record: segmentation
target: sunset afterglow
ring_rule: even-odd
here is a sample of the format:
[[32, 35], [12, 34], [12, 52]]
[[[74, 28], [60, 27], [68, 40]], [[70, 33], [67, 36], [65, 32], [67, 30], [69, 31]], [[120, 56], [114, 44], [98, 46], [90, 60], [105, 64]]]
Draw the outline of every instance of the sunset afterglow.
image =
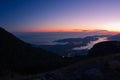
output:
[[112, 23], [111, 21], [111, 23], [104, 25], [103, 26], [104, 29], [106, 30], [113, 31], [120, 32], [120, 22], [114, 22]]
[[14, 1], [6, 0], [2, 0], [0, 3], [0, 25], [12, 32], [70, 32], [93, 31], [99, 30], [104, 31], [104, 30], [109, 31], [116, 32], [120, 32], [120, 4], [120, 0], [12, 0]]

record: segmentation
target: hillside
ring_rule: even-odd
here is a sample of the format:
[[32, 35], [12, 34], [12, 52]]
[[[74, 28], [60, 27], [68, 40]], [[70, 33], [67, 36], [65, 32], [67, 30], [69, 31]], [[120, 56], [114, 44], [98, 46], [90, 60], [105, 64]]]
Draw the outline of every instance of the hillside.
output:
[[[89, 52], [89, 55], [80, 57], [68, 58], [60, 58], [62, 57], [48, 51], [44, 50], [40, 48], [36, 48], [29, 44], [24, 42], [5, 30], [1, 28], [0, 29], [0, 53], [0, 79], [3, 80], [119, 80], [120, 78], [120, 42], [118, 41], [107, 41], [98, 43], [93, 46]], [[77, 61], [79, 60], [80, 61], [76, 63], [72, 63]], [[68, 66], [66, 66], [68, 64], [72, 64]]]
[[[76, 63], [66, 67], [59, 69], [44, 73], [36, 75], [26, 76], [17, 76], [12, 79], [15, 80], [19, 80], [17, 79], [24, 80], [119, 80], [120, 78], [120, 60], [115, 59], [118, 58], [120, 58], [120, 53], [115, 53], [117, 54], [111, 54], [106, 56], [96, 57], [80, 61]], [[117, 60], [117, 64], [116, 62]]]
[[120, 41], [103, 41], [105, 42], [101, 42], [94, 45], [93, 48], [91, 48], [90, 52], [89, 50], [89, 55], [94, 56], [100, 56], [112, 54], [116, 53], [120, 53]]
[[[110, 54], [108, 49], [108, 52], [106, 49], [106, 53], [105, 55], [101, 53], [100, 55], [96, 53], [96, 52], [102, 52], [101, 49], [98, 48], [97, 51], [95, 52], [96, 54], [97, 56], [94, 56], [95, 55], [94, 53], [93, 56], [92, 56], [90, 56], [87, 58], [71, 65], [63, 68], [47, 72], [41, 74], [25, 76], [17, 76], [12, 79], [14, 80], [19, 80], [17, 79], [24, 80], [120, 80], [120, 53], [116, 53], [112, 52]], [[91, 49], [94, 50], [94, 47], [95, 47], [95, 49], [96, 51], [96, 48], [95, 46], [100, 47], [107, 47], [112, 44], [114, 46], [116, 45], [116, 41], [110, 41], [106, 42], [102, 42], [97, 44]], [[102, 45], [105, 44], [107, 45]], [[91, 52], [89, 53], [92, 54]]]
[[39, 48], [31, 47], [33, 46], [29, 44], [24, 42], [13, 35], [2, 28], [0, 28], [0, 68], [1, 74], [4, 73], [14, 72], [23, 74], [27, 74], [38, 73], [46, 71], [57, 68], [58, 67], [60, 67], [60, 63], [61, 57], [55, 54]]

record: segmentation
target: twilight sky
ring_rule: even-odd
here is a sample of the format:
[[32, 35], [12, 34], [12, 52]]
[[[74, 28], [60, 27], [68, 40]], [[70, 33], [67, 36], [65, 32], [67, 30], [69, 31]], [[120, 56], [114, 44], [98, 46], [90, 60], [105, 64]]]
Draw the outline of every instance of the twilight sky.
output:
[[0, 0], [0, 26], [12, 32], [12, 31], [33, 32], [49, 32], [72, 31], [89, 30], [105, 30], [116, 31], [120, 31], [120, 0]]

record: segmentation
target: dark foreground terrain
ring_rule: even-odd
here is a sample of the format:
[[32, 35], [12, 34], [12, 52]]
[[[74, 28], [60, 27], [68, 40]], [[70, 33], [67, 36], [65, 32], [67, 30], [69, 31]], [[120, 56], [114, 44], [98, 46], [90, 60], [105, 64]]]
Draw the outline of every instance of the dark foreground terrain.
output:
[[0, 73], [0, 80], [120, 80], [120, 42], [118, 41], [108, 41], [99, 43], [95, 45], [94, 46], [89, 52], [87, 56], [83, 56], [71, 58], [65, 58], [67, 57], [62, 58], [62, 57], [48, 51], [44, 50], [40, 48], [36, 48], [29, 44], [24, 42], [5, 30], [1, 28], [0, 29]]
[[22, 74], [31, 74], [44, 72], [50, 70], [61, 67], [62, 65], [62, 57], [48, 51], [44, 50], [40, 48], [36, 48], [29, 44], [24, 42], [13, 35], [5, 30], [1, 28], [0, 29], [0, 72], [1, 76], [3, 74], [15, 73]]
[[37, 75], [32, 76], [24, 77], [24, 79], [33, 80], [120, 80], [120, 60], [113, 59], [119, 56], [120, 58], [120, 54], [115, 54], [117, 55], [111, 55], [102, 57], [98, 57], [87, 60], [81, 61], [68, 67], [67, 67], [53, 71]]
[[89, 51], [89, 55], [90, 55], [88, 59], [85, 59], [71, 65], [70, 66], [59, 69], [52, 71], [41, 74], [30, 76], [24, 77], [24, 79], [37, 80], [120, 80], [120, 50], [119, 52], [120, 48], [120, 46], [119, 48], [120, 42], [118, 41], [105, 41], [107, 42], [102, 42], [97, 44]]

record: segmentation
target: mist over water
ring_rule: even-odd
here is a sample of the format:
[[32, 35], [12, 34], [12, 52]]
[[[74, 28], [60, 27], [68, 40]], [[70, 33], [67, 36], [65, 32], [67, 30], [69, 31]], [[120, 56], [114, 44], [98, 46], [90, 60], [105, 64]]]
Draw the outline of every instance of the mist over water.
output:
[[88, 49], [89, 50], [90, 49], [97, 43], [105, 41], [108, 41], [107, 37], [99, 37], [98, 40], [94, 41], [90, 41], [86, 46], [78, 47], [73, 48], [73, 50], [79, 50]]
[[[33, 46], [37, 46], [38, 48], [38, 46], [46, 50], [48, 50], [52, 52], [56, 53], [63, 56], [64, 55], [65, 55], [69, 54], [74, 56], [77, 55], [84, 55], [85, 53], [85, 56], [88, 52], [87, 51], [91, 48], [97, 43], [104, 41], [105, 41], [109, 40], [106, 38], [109, 36], [100, 36], [102, 35], [106, 35], [104, 34], [90, 33], [82, 32], [76, 33], [78, 32], [74, 33], [76, 32], [70, 33], [72, 32], [66, 33], [61, 32], [57, 33], [53, 32], [51, 33], [14, 33], [15, 37], [16, 36], [25, 42], [32, 44]], [[69, 39], [70, 38], [77, 40], [75, 39], [80, 38], [80, 41], [64, 42], [65, 41], [61, 42], [54, 42], [57, 40]], [[83, 44], [86, 44], [86, 46], [83, 46]], [[65, 45], [66, 44], [68, 45]], [[53, 47], [50, 47], [51, 46]]]
[[[100, 35], [101, 35], [101, 34], [93, 32], [92, 33], [86, 32], [50, 32], [36, 33], [29, 33], [25, 32], [23, 33], [13, 33], [13, 34], [22, 40], [28, 43], [38, 45], [50, 45], [59, 44], [53, 41], [55, 41], [56, 40], [68, 38], [82, 38], [87, 36]], [[61, 43], [64, 44], [66, 43]], [[104, 35], [103, 33], [102, 35]]]

